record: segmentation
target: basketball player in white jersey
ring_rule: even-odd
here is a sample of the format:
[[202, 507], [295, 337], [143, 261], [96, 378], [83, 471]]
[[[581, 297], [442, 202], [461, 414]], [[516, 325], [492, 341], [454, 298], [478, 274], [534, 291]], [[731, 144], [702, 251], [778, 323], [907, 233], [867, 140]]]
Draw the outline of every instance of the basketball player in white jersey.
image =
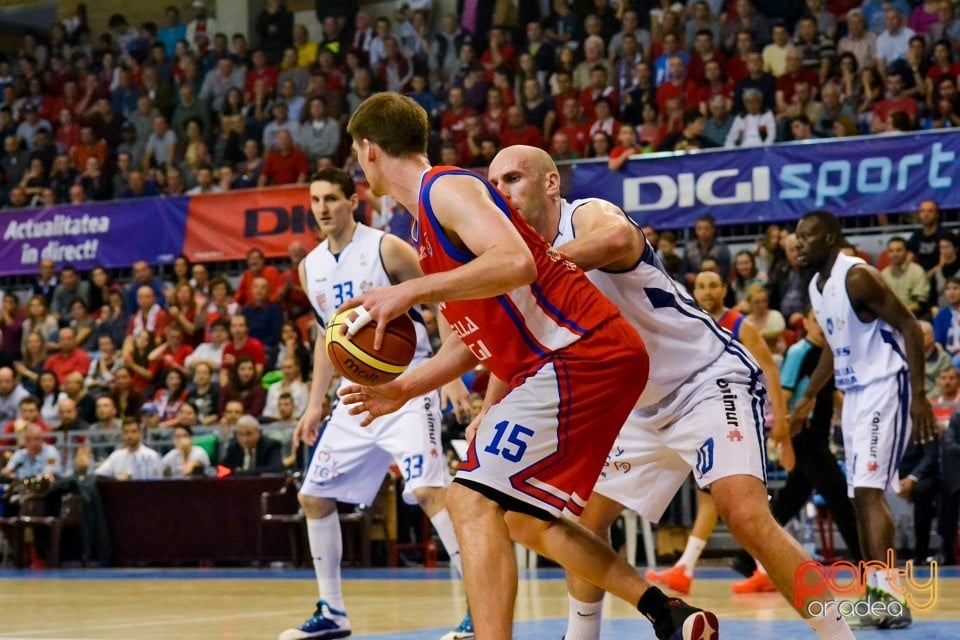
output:
[[[597, 199], [568, 202], [559, 196], [559, 173], [551, 158], [542, 149], [516, 145], [502, 150], [489, 166], [489, 178], [536, 229], [589, 275], [591, 281], [614, 303], [647, 343], [651, 363], [648, 383], [616, 442], [605, 468], [580, 518], [580, 523], [603, 537], [626, 505], [656, 522], [692, 469], [699, 486], [711, 490], [721, 516], [740, 543], [764, 564], [781, 592], [792, 602], [794, 570], [808, 558], [801, 546], [774, 521], [767, 503], [763, 425], [764, 390], [761, 370], [754, 359], [668, 275], [638, 227], [614, 204]], [[566, 640], [597, 640], [603, 592], [570, 575], [571, 611]], [[837, 616], [812, 617], [800, 611], [821, 638], [853, 638], [844, 621]], [[778, 411], [785, 430], [785, 412], [780, 405]]]
[[[310, 186], [311, 209], [326, 239], [300, 263], [300, 279], [320, 325], [314, 352], [314, 369], [308, 406], [293, 435], [294, 443], [317, 444], [298, 497], [307, 519], [307, 531], [320, 593], [315, 613], [299, 627], [282, 632], [280, 640], [307, 638], [344, 638], [352, 632], [343, 601], [340, 572], [342, 541], [336, 502], [372, 505], [391, 462], [397, 464], [405, 478], [404, 499], [417, 501], [431, 520], [454, 565], [459, 570], [459, 547], [444, 502], [449, 473], [440, 438], [441, 422], [438, 393], [414, 398], [394, 413], [361, 428], [360, 419], [349, 415], [344, 404], [338, 404], [317, 443], [317, 437], [324, 398], [334, 374], [326, 352], [323, 331], [337, 308], [347, 300], [373, 287], [386, 286], [423, 275], [414, 249], [399, 238], [355, 222], [353, 215], [359, 203], [352, 179], [344, 171], [329, 168], [312, 175]], [[432, 355], [427, 331], [416, 309], [411, 311], [418, 336], [412, 368]], [[464, 624], [463, 632], [452, 632], [447, 638], [474, 638], [473, 631]]]
[[[888, 551], [894, 549], [894, 524], [885, 495], [886, 488], [899, 489], [898, 465], [911, 433], [911, 418], [915, 441], [922, 443], [936, 436], [932, 406], [924, 393], [924, 354], [922, 334], [916, 319], [884, 282], [877, 270], [860, 259], [841, 254], [841, 225], [833, 213], [813, 210], [800, 219], [796, 233], [799, 264], [816, 272], [809, 284], [810, 302], [830, 348], [824, 349], [803, 396], [796, 402], [791, 421], [798, 430], [815, 405], [815, 397], [832, 374], [837, 388], [844, 392], [842, 419], [848, 487], [855, 506], [861, 550], [864, 560], [886, 563]], [[869, 572], [867, 601], [884, 603], [903, 600], [901, 587], [883, 569]], [[901, 616], [889, 613], [890, 607], [866, 607], [881, 614], [860, 617], [859, 627], [902, 628], [911, 624], [910, 612], [903, 603]]]

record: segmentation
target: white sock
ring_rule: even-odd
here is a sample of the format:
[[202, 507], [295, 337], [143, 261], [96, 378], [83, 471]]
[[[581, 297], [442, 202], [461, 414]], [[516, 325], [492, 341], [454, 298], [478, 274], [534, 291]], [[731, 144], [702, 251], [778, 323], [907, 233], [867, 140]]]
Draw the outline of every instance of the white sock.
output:
[[318, 519], [307, 519], [307, 528], [309, 544], [319, 590], [319, 597], [327, 601], [332, 608], [345, 612], [342, 590], [341, 578], [342, 538], [338, 513], [334, 511], [331, 515]]
[[691, 577], [695, 567], [706, 544], [706, 541], [690, 534], [688, 538], [685, 549], [682, 555], [675, 566], [683, 566], [686, 574]]
[[462, 576], [462, 568], [459, 544], [455, 535], [454, 528], [450, 517], [448, 511], [444, 508], [430, 518], [433, 525], [442, 543], [450, 558], [451, 565], [457, 570], [458, 576]]
[[899, 601], [902, 601], [902, 589], [896, 589], [899, 585], [899, 575], [891, 576], [887, 570], [872, 570], [867, 577], [867, 581], [868, 585], [872, 586]]
[[603, 599], [597, 602], [589, 603], [579, 601], [572, 596], [568, 594], [568, 625], [564, 636], [565, 640], [599, 640], [602, 620]]
[[764, 566], [759, 561], [755, 561], [756, 565], [756, 570], [760, 572], [762, 574], [767, 575], [767, 572]]
[[817, 636], [820, 640], [854, 640], [855, 637], [849, 627], [846, 620], [838, 614], [835, 603], [828, 603], [825, 608], [822, 615], [805, 618], [806, 621], [815, 632]]

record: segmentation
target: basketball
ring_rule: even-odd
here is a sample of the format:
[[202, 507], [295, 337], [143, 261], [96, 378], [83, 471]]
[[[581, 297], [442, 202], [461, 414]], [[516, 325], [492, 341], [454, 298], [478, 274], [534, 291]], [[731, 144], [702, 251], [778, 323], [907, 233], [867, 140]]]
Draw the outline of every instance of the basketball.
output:
[[343, 333], [343, 325], [348, 325], [357, 319], [357, 309], [350, 309], [337, 315], [328, 327], [325, 336], [325, 343], [328, 356], [334, 367], [342, 376], [356, 383], [369, 386], [376, 386], [393, 380], [406, 370], [414, 355], [417, 341], [416, 332], [413, 322], [407, 313], [396, 318], [387, 325], [380, 350], [373, 349], [377, 323], [371, 321], [365, 325], [353, 336], [349, 337]]

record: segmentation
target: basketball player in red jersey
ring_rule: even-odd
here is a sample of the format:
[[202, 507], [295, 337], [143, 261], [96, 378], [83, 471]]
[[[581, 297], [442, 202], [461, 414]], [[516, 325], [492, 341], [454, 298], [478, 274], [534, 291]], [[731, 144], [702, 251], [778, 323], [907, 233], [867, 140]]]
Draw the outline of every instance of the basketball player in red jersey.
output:
[[[650, 363], [640, 337], [576, 266], [551, 249], [490, 184], [475, 174], [453, 167], [431, 167], [426, 158], [428, 116], [412, 99], [385, 92], [364, 100], [347, 125], [358, 159], [375, 195], [389, 194], [409, 210], [418, 212], [414, 232], [425, 277], [370, 291], [344, 305], [377, 322], [377, 347], [385, 324], [415, 304], [437, 302], [458, 339], [449, 339], [434, 358], [390, 383], [373, 388], [354, 386], [340, 392], [354, 414], [368, 413], [367, 421], [392, 411], [420, 389], [431, 389], [466, 372], [479, 361], [510, 385], [504, 398], [488, 412], [448, 493], [447, 502], [461, 546], [464, 580], [477, 635], [485, 640], [510, 639], [518, 573], [510, 537], [636, 606], [653, 624], [657, 637], [666, 640], [712, 640], [718, 637], [716, 615], [690, 607], [650, 586], [599, 538], [561, 516], [562, 511], [582, 509], [619, 430], [642, 391]], [[610, 380], [640, 381], [621, 387]]]

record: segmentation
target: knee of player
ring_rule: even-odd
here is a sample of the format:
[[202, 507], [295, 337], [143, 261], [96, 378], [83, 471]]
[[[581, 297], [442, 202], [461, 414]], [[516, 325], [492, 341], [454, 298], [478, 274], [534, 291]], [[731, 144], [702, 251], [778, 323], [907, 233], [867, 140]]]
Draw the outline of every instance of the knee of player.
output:
[[533, 548], [539, 548], [539, 541], [546, 530], [558, 524], [560, 520], [543, 520], [524, 514], [516, 512], [507, 512], [504, 517], [511, 539], [525, 546]]
[[299, 503], [303, 510], [305, 516], [309, 519], [318, 519], [326, 517], [336, 512], [336, 501], [328, 498], [320, 498], [307, 495], [302, 493], [297, 495]]
[[413, 494], [419, 505], [430, 518], [440, 511], [445, 508], [445, 490], [440, 487], [420, 487], [413, 490]]

